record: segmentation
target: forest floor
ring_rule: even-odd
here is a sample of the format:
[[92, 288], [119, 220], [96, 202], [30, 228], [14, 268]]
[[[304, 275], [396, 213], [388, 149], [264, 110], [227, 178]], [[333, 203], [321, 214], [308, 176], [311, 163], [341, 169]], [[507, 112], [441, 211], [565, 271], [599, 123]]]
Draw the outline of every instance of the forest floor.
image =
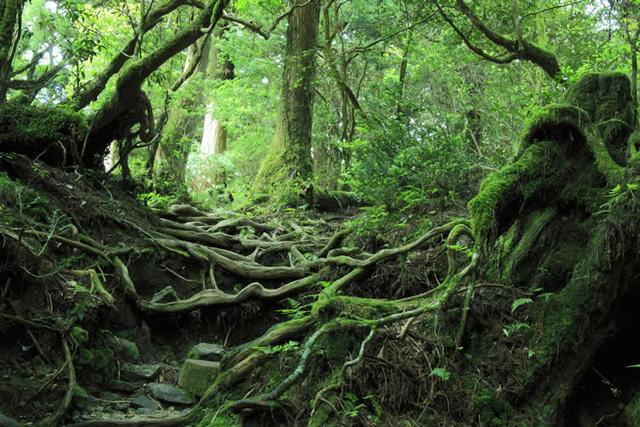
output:
[[[320, 425], [331, 422], [352, 425], [438, 425], [493, 424], [505, 419], [526, 423], [534, 418], [520, 396], [527, 394], [526, 369], [534, 363], [529, 343], [540, 328], [535, 312], [544, 302], [530, 291], [495, 283], [476, 283], [472, 305], [468, 305], [469, 286], [462, 286], [439, 298], [433, 295], [470, 260], [464, 234], [444, 246], [456, 224], [465, 224], [464, 211], [426, 211], [388, 229], [367, 228], [356, 210], [333, 213], [286, 209], [268, 217], [242, 212], [206, 212], [185, 204], [154, 211], [138, 200], [126, 186], [48, 167], [16, 155], [2, 154], [0, 164], [0, 425], [233, 425]], [[578, 423], [615, 420], [631, 397], [636, 372], [612, 372], [610, 351], [579, 386], [589, 392], [570, 404], [567, 417]], [[448, 309], [429, 311], [445, 299]], [[588, 397], [596, 403], [586, 406], [580, 402]]]

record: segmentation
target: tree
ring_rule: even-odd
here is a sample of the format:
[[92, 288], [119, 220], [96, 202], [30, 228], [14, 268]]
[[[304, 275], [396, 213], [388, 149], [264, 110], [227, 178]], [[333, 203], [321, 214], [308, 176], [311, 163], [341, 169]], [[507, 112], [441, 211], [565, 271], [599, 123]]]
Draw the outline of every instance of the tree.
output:
[[[154, 186], [159, 193], [171, 193], [186, 194], [185, 181], [185, 169], [189, 153], [196, 135], [197, 125], [201, 116], [197, 111], [202, 109], [203, 97], [201, 92], [195, 91], [190, 93], [188, 97], [179, 99], [171, 108], [168, 114], [166, 123], [163, 127], [161, 138], [155, 156], [153, 176]], [[213, 43], [212, 36], [208, 35], [198, 43], [190, 47], [185, 63], [184, 70], [186, 71], [193, 67], [193, 77], [203, 78], [209, 68], [215, 67], [216, 61], [212, 60], [210, 55], [211, 47]]]
[[[535, 44], [524, 39], [521, 22], [525, 16], [520, 14], [517, 0], [512, 0], [512, 13], [515, 32], [515, 38], [509, 38], [491, 29], [490, 24], [486, 23], [462, 0], [455, 0], [456, 9], [463, 14], [472, 25], [473, 29], [479, 32], [485, 41], [489, 41], [490, 46], [504, 49], [501, 53], [488, 53], [481, 47], [475, 44], [454, 22], [444, 10], [438, 0], [434, 2], [441, 16], [454, 30], [471, 50], [483, 58], [492, 62], [503, 64], [512, 62], [516, 60], [527, 60], [539, 66], [552, 78], [557, 78], [561, 68], [557, 58], [550, 52], [541, 48]], [[527, 14], [529, 16], [539, 12]]]
[[[280, 103], [275, 133], [268, 156], [264, 161], [253, 185], [254, 194], [269, 193], [283, 195], [287, 198], [292, 196], [292, 193], [282, 194], [292, 190], [297, 191], [312, 178], [311, 139], [314, 94], [313, 81], [316, 70], [315, 66], [320, 7], [320, 0], [292, 0], [292, 10], [287, 17], [286, 45]], [[300, 196], [294, 195], [294, 200]]]

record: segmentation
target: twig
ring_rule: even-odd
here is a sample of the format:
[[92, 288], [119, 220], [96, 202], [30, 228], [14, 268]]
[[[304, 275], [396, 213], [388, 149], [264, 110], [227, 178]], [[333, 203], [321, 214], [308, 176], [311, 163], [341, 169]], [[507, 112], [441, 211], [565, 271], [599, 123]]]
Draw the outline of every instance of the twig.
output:
[[0, 318], [3, 318], [19, 323], [29, 326], [48, 330], [59, 333], [62, 333], [62, 330], [58, 328], [49, 325], [37, 323], [23, 318], [2, 313], [0, 313]]

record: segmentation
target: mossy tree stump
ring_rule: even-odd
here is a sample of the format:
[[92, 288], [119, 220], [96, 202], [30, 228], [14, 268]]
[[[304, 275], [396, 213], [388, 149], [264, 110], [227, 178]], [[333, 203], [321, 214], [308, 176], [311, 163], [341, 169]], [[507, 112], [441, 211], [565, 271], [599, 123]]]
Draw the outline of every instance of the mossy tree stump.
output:
[[563, 420], [567, 404], [603, 344], [621, 330], [630, 326], [627, 300], [638, 298], [640, 290], [636, 285], [640, 268], [636, 261], [640, 228], [634, 191], [637, 178], [626, 163], [632, 148], [633, 106], [628, 77], [617, 73], [587, 74], [568, 89], [561, 104], [547, 107], [530, 120], [524, 133], [519, 153], [511, 163], [485, 180], [477, 197], [469, 202], [474, 235], [483, 255], [484, 274], [489, 281], [504, 282], [544, 297], [534, 302], [539, 309], [529, 344], [529, 359], [526, 363], [526, 377], [517, 396], [509, 397], [510, 403], [538, 416], [537, 422], [555, 425]]

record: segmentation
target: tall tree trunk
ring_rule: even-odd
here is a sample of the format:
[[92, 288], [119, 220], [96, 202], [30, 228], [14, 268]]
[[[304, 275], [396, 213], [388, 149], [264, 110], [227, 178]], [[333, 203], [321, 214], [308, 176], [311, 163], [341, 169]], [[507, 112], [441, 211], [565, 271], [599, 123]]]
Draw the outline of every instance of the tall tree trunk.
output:
[[286, 47], [283, 79], [279, 110], [275, 133], [269, 154], [262, 164], [253, 186], [253, 193], [267, 193], [275, 200], [290, 202], [299, 199], [296, 188], [312, 178], [311, 139], [313, 104], [313, 81], [315, 74], [315, 62], [320, 10], [320, 0], [292, 0], [294, 8], [288, 16], [288, 26], [286, 36]]
[[5, 103], [8, 86], [9, 75], [11, 71], [11, 65], [13, 52], [13, 48], [15, 43], [15, 33], [22, 7], [23, 0], [0, 0], [0, 104]]
[[[161, 193], [171, 193], [186, 194], [185, 175], [187, 161], [197, 125], [197, 118], [183, 112], [192, 109], [203, 101], [201, 99], [190, 98], [182, 101], [179, 105], [174, 105], [169, 112], [167, 122], [163, 130], [162, 138], [157, 150], [154, 165], [153, 179], [156, 190]], [[185, 63], [184, 69], [187, 70], [197, 58], [199, 49], [203, 49], [203, 54], [194, 72], [195, 75], [205, 72], [209, 62], [208, 53], [209, 49], [208, 45], [212, 43], [210, 35], [199, 43], [205, 43], [205, 46], [192, 45], [189, 49]]]
[[[220, 119], [213, 117], [213, 108], [214, 106], [213, 102], [208, 103], [204, 120], [203, 132], [201, 144], [201, 152], [204, 154], [211, 154], [215, 155], [224, 153], [226, 146], [227, 131]], [[207, 79], [233, 80], [234, 76], [234, 65], [232, 61], [227, 59], [220, 65], [216, 44], [213, 41], [210, 51], [210, 56], [209, 67], [207, 71]]]

